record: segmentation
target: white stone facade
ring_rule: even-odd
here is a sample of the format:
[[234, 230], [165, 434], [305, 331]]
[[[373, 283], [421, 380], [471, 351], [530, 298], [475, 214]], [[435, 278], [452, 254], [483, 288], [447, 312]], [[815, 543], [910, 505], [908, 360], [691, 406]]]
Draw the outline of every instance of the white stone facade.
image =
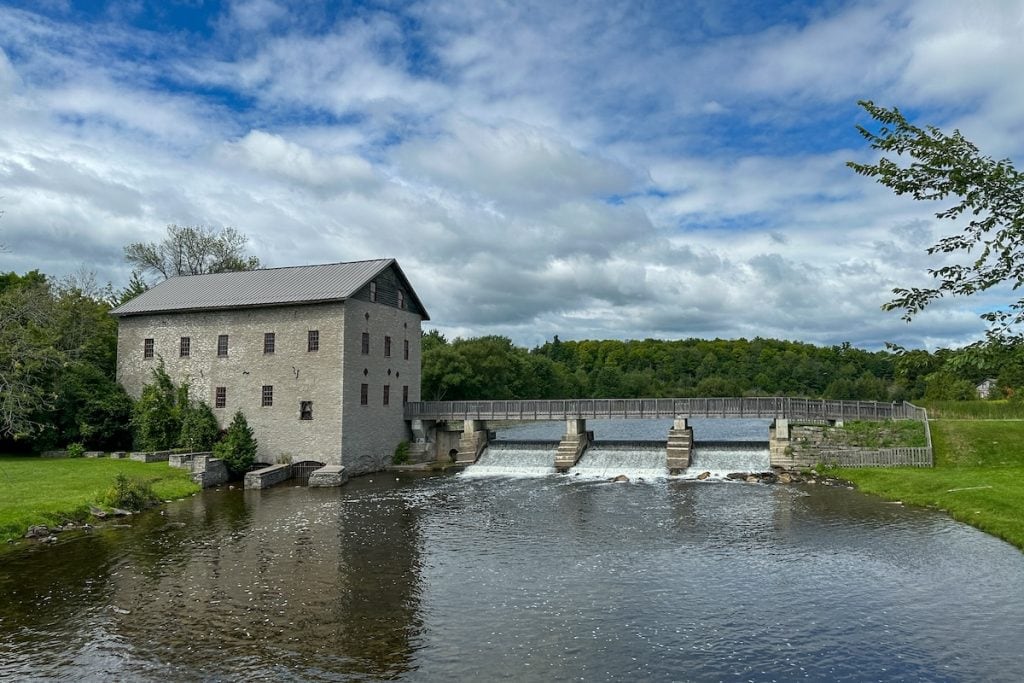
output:
[[[403, 387], [408, 387], [407, 401], [420, 401], [420, 314], [391, 305], [350, 298], [342, 302], [285, 305], [212, 311], [189, 311], [125, 316], [120, 319], [118, 342], [118, 380], [136, 399], [161, 358], [174, 383], [189, 382], [191, 397], [209, 403], [223, 428], [227, 426], [236, 410], [242, 410], [258, 441], [258, 460], [265, 463], [313, 461], [344, 466], [351, 475], [374, 471], [389, 463], [397, 443], [410, 437], [403, 416]], [[300, 419], [300, 404], [312, 401], [312, 420]], [[309, 330], [318, 331], [319, 349], [308, 351]], [[218, 356], [218, 336], [228, 335], [227, 356]], [[274, 333], [274, 353], [264, 353], [265, 333]], [[263, 387], [272, 387], [272, 406], [263, 406]], [[216, 408], [217, 387], [225, 389], [225, 406]], [[181, 356], [181, 338], [189, 338], [189, 355]], [[362, 333], [369, 334], [369, 353], [362, 353]], [[145, 359], [146, 339], [152, 339], [153, 356]], [[389, 405], [383, 405], [384, 386], [390, 386]], [[391, 338], [390, 356], [385, 356], [384, 338]], [[362, 405], [362, 384], [367, 384], [367, 404]]]

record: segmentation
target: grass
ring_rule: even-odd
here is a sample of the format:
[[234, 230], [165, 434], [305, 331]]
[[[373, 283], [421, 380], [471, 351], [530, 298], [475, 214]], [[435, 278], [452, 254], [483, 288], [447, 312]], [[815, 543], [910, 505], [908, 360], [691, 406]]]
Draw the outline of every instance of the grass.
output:
[[892, 500], [945, 510], [955, 519], [975, 526], [1024, 550], [1024, 422], [1001, 420], [931, 420], [935, 465], [932, 469], [909, 468], [850, 468], [837, 470], [837, 475], [856, 484], [860, 490]]
[[148, 481], [159, 499], [181, 498], [198, 491], [199, 487], [191, 481], [187, 471], [168, 467], [166, 462], [144, 463], [126, 460], [94, 459], [44, 459], [32, 457], [0, 456], [0, 542], [21, 537], [32, 524], [57, 524], [67, 519], [82, 520], [88, 516], [90, 505], [98, 505], [119, 474]]
[[930, 419], [985, 419], [1008, 420], [1024, 420], [1024, 401], [992, 400], [940, 401], [917, 400], [915, 404], [927, 409]]

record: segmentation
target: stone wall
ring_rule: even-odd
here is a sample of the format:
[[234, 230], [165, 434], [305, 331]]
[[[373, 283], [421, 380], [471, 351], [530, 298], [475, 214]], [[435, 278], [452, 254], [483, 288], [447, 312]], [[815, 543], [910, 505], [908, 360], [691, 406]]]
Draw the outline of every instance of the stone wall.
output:
[[[402, 400], [404, 386], [408, 386], [408, 401], [420, 401], [421, 332], [419, 314], [391, 306], [349, 299], [345, 308], [344, 341], [346, 350], [342, 366], [343, 398], [341, 440], [341, 462], [321, 460], [327, 464], [344, 464], [348, 475], [355, 476], [384, 469], [391, 464], [395, 449], [401, 441], [413, 439], [405, 420]], [[365, 331], [370, 336], [369, 353], [362, 354], [362, 335]], [[361, 404], [361, 384], [368, 384], [368, 400], [366, 406]], [[391, 336], [390, 356], [385, 356], [385, 336]], [[384, 386], [390, 387], [388, 405], [383, 404]], [[404, 341], [409, 341], [409, 359], [404, 358]]]
[[778, 420], [779, 426], [770, 428], [770, 460], [772, 465], [790, 469], [811, 468], [820, 463], [852, 467], [933, 466], [931, 448], [898, 447], [894, 448], [870, 448], [852, 442], [849, 434], [839, 428], [825, 424], [811, 424], [785, 425], [785, 421]]

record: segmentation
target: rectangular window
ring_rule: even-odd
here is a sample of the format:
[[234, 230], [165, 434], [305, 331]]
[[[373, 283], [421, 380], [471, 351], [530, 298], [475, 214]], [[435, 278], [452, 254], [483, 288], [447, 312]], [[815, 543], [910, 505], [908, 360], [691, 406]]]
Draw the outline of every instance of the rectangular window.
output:
[[190, 357], [190, 337], [180, 337], [180, 357]]
[[388, 406], [390, 401], [390, 385], [384, 385], [383, 388], [382, 402], [384, 406]]
[[401, 310], [405, 308], [405, 294], [403, 290], [399, 289], [397, 293], [397, 298], [398, 306]]
[[273, 385], [263, 385], [261, 395], [261, 406], [264, 407], [273, 406]]
[[228, 356], [228, 343], [229, 335], [219, 335], [218, 338], [217, 353], [218, 357], [224, 357]]
[[300, 401], [300, 420], [313, 420], [313, 401]]
[[370, 341], [368, 332], [362, 332], [362, 339], [361, 350], [363, 355], [369, 354]]
[[263, 350], [264, 354], [273, 354], [275, 351], [275, 332], [266, 332], [264, 335]]
[[308, 352], [315, 352], [319, 350], [319, 330], [308, 330], [308, 339], [307, 348]]
[[403, 352], [405, 360], [409, 360], [409, 351], [410, 347], [409, 344], [409, 340], [405, 339], [407, 340], [403, 340]]
[[222, 408], [226, 407], [226, 387], [216, 387], [215, 392], [215, 408]]
[[368, 405], [368, 384], [363, 383], [365, 384], [361, 384], [360, 403], [362, 405]]
[[391, 353], [391, 336], [384, 336], [384, 357], [390, 357]]
[[376, 281], [371, 281], [369, 284], [369, 298], [370, 302], [377, 302], [377, 285]]
[[406, 405], [409, 401], [409, 386], [404, 384], [402, 391], [402, 406]]
[[154, 357], [154, 338], [144, 338], [144, 359], [150, 359]]

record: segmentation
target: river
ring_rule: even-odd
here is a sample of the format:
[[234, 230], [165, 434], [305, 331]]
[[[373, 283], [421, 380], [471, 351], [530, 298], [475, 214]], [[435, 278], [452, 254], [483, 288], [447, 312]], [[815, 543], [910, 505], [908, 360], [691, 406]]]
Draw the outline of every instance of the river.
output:
[[622, 484], [562, 475], [526, 478], [381, 473], [353, 480], [340, 490], [284, 486], [265, 491], [213, 490], [134, 518], [128, 525], [63, 536], [55, 546], [28, 546], [0, 557], [0, 680], [529, 680], [845, 680], [1018, 681], [1024, 666], [1024, 555], [1009, 545], [932, 511], [886, 503], [845, 488], [661, 480]]

